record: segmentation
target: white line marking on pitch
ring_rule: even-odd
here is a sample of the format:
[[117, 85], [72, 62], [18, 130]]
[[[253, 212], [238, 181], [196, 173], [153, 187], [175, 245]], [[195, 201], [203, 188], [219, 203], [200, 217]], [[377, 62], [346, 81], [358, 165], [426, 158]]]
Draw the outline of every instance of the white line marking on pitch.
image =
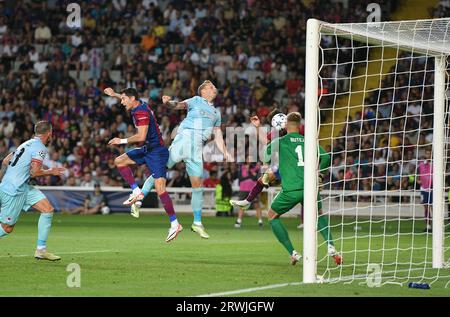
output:
[[[118, 252], [120, 251], [112, 250], [92, 250], [90, 251], [85, 251], [67, 252], [54, 252], [57, 254], [68, 255], [73, 254], [77, 254], [96, 253], [107, 253]], [[33, 257], [33, 255], [31, 254], [28, 254], [24, 255], [14, 255], [0, 256], [0, 258], [19, 257]]]
[[[219, 293], [215, 293], [199, 295], [194, 297], [217, 297], [252, 292], [264, 290], [284, 287], [289, 286], [294, 286], [303, 285], [303, 282], [292, 282], [290, 283], [276, 284], [268, 285], [260, 287], [249, 288], [223, 292]], [[329, 282], [332, 283], [341, 280], [344, 282], [348, 280], [365, 278], [368, 274], [358, 274], [360, 275], [348, 276], [344, 276], [330, 279]], [[403, 272], [419, 270], [423, 270], [423, 268], [413, 268], [408, 270], [386, 271], [382, 273], [386, 274], [398, 272]]]
[[303, 284], [303, 282], [292, 282], [294, 283], [290, 283], [276, 284], [259, 287], [243, 289], [218, 293], [200, 295], [196, 296], [198, 297], [216, 297], [230, 295], [244, 293], [257, 291], [270, 289], [283, 287], [290, 286], [295, 286]]

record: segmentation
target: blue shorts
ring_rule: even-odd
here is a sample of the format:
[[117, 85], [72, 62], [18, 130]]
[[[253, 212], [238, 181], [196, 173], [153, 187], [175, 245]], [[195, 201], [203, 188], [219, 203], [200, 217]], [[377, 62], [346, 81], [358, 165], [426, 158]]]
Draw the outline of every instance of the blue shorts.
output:
[[202, 136], [200, 131], [185, 129], [181, 133], [177, 134], [171, 145], [169, 149], [170, 155], [168, 165], [169, 169], [177, 163], [181, 161], [184, 161], [186, 165], [186, 169], [189, 176], [199, 177], [203, 177], [203, 145]]
[[13, 225], [17, 222], [19, 217], [22, 210], [27, 211], [31, 207], [41, 200], [46, 198], [44, 194], [39, 190], [32, 186], [28, 185], [28, 189], [24, 192], [19, 194], [14, 195], [10, 195], [0, 190], [0, 199], [1, 203], [0, 216], [0, 222], [9, 225]]
[[432, 191], [426, 191], [422, 190], [421, 192], [422, 198], [422, 204], [425, 204], [432, 205], [433, 201], [433, 196]]
[[140, 165], [145, 164], [149, 169], [152, 174], [151, 176], [155, 179], [162, 178], [166, 178], [167, 167], [166, 167], [169, 156], [169, 152], [167, 148], [162, 146], [151, 149], [149, 152], [146, 145], [126, 152], [127, 156], [137, 164]]

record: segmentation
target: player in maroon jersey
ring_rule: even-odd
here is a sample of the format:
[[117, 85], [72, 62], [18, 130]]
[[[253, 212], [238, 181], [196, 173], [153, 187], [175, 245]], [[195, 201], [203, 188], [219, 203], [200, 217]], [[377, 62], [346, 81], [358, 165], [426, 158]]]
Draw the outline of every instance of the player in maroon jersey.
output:
[[137, 185], [130, 166], [133, 165], [141, 165], [145, 164], [151, 172], [151, 176], [155, 179], [155, 188], [158, 195], [171, 222], [171, 227], [165, 242], [169, 242], [177, 237], [178, 233], [182, 230], [182, 226], [178, 223], [171, 198], [166, 190], [166, 178], [167, 164], [169, 157], [169, 152], [163, 141], [156, 118], [153, 112], [145, 102], [140, 99], [136, 90], [132, 88], [123, 89], [120, 94], [114, 92], [113, 88], [106, 88], [104, 92], [108, 95], [117, 98], [121, 100], [121, 104], [125, 106], [126, 110], [131, 112], [133, 122], [137, 130], [136, 134], [126, 139], [114, 138], [109, 141], [107, 145], [118, 145], [122, 144], [135, 143], [139, 146], [117, 157], [114, 162], [123, 178], [127, 181], [133, 191], [129, 198], [123, 203], [126, 205], [131, 205], [137, 201], [142, 200], [145, 196]]

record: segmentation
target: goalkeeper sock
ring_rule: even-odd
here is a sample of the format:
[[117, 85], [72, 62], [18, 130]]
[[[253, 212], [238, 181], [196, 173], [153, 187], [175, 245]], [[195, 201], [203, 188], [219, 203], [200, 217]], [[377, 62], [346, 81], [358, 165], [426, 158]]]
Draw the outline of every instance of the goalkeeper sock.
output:
[[334, 244], [329, 227], [327, 216], [323, 215], [322, 215], [318, 217], [317, 229], [320, 233], [324, 239], [327, 243], [327, 244], [335, 246], [334, 245]]
[[177, 220], [172, 201], [168, 193], [166, 192], [165, 192], [160, 195], [159, 196], [160, 199], [168, 216], [169, 216], [170, 222]]
[[258, 180], [257, 182], [250, 192], [246, 199], [248, 202], [252, 202], [258, 194], [260, 194], [264, 187], [264, 185]]
[[271, 226], [271, 228], [278, 240], [285, 248], [288, 252], [290, 256], [294, 250], [293, 246], [291, 242], [287, 231], [283, 224], [281, 223], [280, 219], [276, 218], [269, 222]]
[[51, 213], [41, 213], [38, 224], [38, 232], [37, 249], [44, 249], [46, 246], [46, 242], [48, 238], [49, 232], [52, 224], [53, 212]]
[[132, 170], [131, 169], [129, 166], [122, 166], [118, 167], [118, 169], [119, 172], [123, 178], [130, 186], [133, 190], [138, 187], [135, 181]]
[[151, 192], [151, 191], [154, 185], [155, 179], [151, 176], [149, 176], [144, 183], [143, 186], [141, 190], [145, 197], [146, 196]]

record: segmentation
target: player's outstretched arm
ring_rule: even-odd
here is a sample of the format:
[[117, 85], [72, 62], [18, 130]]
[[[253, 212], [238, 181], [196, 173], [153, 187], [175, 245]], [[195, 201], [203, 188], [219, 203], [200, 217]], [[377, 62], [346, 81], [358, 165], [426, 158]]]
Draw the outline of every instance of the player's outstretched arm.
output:
[[220, 127], [215, 127], [214, 130], [214, 136], [215, 134], [214, 140], [218, 148], [224, 156], [224, 160], [227, 162], [231, 162], [233, 161], [233, 157], [228, 153], [223, 137], [222, 131], [221, 131]]
[[254, 116], [250, 118], [250, 120], [251, 124], [257, 128], [258, 137], [260, 141], [263, 145], [266, 145], [268, 142], [267, 136], [264, 131], [264, 129], [261, 129], [261, 122], [258, 116]]
[[104, 93], [109, 96], [114, 97], [118, 99], [121, 99], [121, 95], [115, 92], [112, 88], [108, 87], [109, 88], [104, 89]]
[[57, 167], [44, 170], [42, 167], [42, 162], [39, 162], [35, 160], [34, 159], [31, 163], [30, 170], [30, 176], [33, 177], [47, 176], [49, 175], [58, 176], [62, 176], [66, 170], [65, 168], [61, 167]]
[[187, 109], [187, 104], [185, 101], [179, 102], [171, 100], [171, 97], [169, 96], [164, 95], [163, 97], [162, 95], [162, 100], [163, 104], [167, 104], [173, 107], [173, 108], [178, 110]]

